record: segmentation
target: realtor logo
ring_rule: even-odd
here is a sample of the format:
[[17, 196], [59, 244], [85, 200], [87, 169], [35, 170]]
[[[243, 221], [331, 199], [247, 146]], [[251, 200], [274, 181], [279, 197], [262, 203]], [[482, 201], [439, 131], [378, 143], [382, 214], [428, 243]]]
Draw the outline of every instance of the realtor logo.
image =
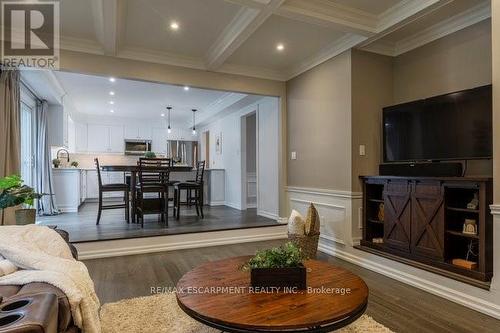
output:
[[59, 2], [53, 1], [46, 1], [42, 2], [28, 1], [23, 2], [15, 1], [2, 1], [2, 44], [1, 61], [5, 69], [12, 69], [21, 67], [25, 69], [59, 69], [59, 45], [60, 41], [59, 32]]

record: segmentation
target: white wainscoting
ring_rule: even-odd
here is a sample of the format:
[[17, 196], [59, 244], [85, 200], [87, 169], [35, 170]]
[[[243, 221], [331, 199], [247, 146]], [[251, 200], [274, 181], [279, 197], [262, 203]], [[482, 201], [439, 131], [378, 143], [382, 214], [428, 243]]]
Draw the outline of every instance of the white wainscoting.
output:
[[[361, 204], [362, 204], [362, 194], [357, 192], [337, 191], [313, 188], [293, 187], [287, 187], [286, 191], [288, 198], [290, 210], [295, 209], [305, 216], [309, 204], [313, 202], [317, 209], [321, 219], [320, 239], [328, 240], [343, 245], [351, 245], [359, 242], [361, 235], [361, 230], [358, 222]], [[356, 221], [355, 226], [350, 221]]]
[[[500, 319], [500, 256], [494, 256], [494, 277], [489, 291], [485, 290], [442, 276], [356, 249], [352, 246], [358, 244], [362, 234], [362, 193], [357, 193], [313, 188], [287, 187], [289, 210], [296, 209], [304, 215], [310, 202], [314, 203], [320, 214], [322, 226], [319, 246], [319, 250], [323, 252], [413, 286], [494, 317]], [[500, 205], [491, 205], [491, 211], [494, 216], [494, 253], [500, 253]]]
[[247, 173], [247, 208], [257, 208], [257, 176], [255, 172], [251, 172]]

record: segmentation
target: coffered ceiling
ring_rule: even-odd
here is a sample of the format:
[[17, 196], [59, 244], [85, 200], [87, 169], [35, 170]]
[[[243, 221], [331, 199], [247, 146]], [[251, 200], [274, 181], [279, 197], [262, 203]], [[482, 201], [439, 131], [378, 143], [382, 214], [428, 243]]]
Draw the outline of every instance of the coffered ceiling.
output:
[[61, 0], [61, 48], [70, 50], [181, 66], [281, 80], [287, 80], [340, 53], [353, 47], [393, 56], [400, 54], [490, 17], [490, 0], [85, 0]]

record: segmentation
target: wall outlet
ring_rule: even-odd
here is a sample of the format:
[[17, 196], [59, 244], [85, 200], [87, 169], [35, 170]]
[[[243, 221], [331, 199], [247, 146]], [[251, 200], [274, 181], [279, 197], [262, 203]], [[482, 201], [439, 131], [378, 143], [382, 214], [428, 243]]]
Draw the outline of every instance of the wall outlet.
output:
[[360, 145], [359, 148], [359, 155], [361, 156], [365, 156], [366, 154], [366, 146], [364, 145]]
[[297, 158], [297, 154], [294, 150], [292, 153], [291, 151], [291, 160], [296, 160]]

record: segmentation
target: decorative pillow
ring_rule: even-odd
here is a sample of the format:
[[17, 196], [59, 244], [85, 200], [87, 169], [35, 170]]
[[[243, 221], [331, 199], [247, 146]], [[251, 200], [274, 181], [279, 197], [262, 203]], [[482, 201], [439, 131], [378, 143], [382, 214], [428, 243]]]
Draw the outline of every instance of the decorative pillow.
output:
[[288, 223], [288, 234], [304, 235], [305, 233], [305, 221], [303, 217], [300, 213], [295, 210], [292, 210]]
[[318, 213], [314, 205], [311, 203], [308, 209], [306, 217], [305, 228], [305, 234], [307, 235], [311, 235], [319, 233], [320, 229], [320, 218]]

